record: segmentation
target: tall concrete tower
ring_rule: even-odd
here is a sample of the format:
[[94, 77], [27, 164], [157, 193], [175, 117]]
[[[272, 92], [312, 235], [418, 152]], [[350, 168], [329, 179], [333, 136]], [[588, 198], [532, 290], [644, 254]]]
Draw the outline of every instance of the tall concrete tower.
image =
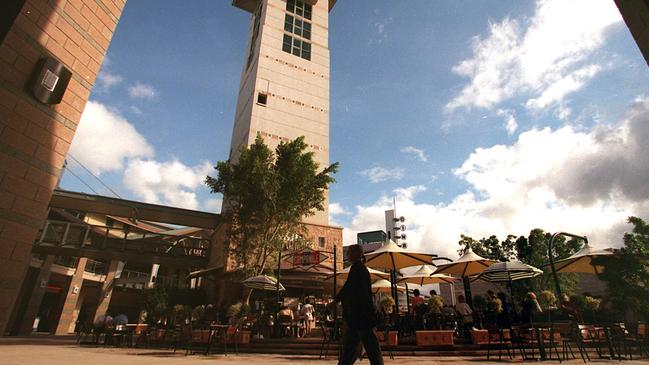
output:
[[[321, 168], [329, 165], [329, 100], [330, 66], [328, 42], [328, 15], [336, 0], [234, 0], [233, 5], [252, 14], [246, 58], [243, 66], [230, 151], [230, 161], [236, 161], [243, 146], [252, 144], [259, 133], [273, 150], [282, 141], [289, 141], [303, 135]], [[328, 226], [328, 197], [324, 209], [305, 219], [305, 223]]]

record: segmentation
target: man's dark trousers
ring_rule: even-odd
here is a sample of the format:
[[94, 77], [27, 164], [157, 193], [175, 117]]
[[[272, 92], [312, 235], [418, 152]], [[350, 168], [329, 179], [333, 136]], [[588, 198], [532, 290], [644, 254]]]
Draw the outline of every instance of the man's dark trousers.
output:
[[366, 329], [353, 329], [348, 327], [343, 336], [342, 343], [342, 353], [338, 365], [351, 365], [356, 361], [359, 354], [359, 343], [362, 343], [364, 347], [371, 365], [383, 365], [383, 360], [379, 343], [377, 338], [372, 328]]

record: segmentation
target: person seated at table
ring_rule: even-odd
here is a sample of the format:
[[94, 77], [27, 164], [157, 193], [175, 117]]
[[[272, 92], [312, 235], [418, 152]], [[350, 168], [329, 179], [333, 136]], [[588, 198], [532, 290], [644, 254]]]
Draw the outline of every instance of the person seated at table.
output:
[[536, 298], [536, 294], [531, 291], [528, 291], [526, 299], [522, 302], [521, 319], [521, 324], [529, 324], [533, 323], [536, 315], [542, 313], [542, 310]]
[[286, 335], [291, 333], [293, 324], [294, 318], [293, 310], [285, 305], [280, 308], [277, 320], [280, 327], [280, 335]]
[[118, 315], [113, 319], [113, 323], [116, 327], [120, 325], [122, 326], [128, 324], [128, 318], [126, 314], [122, 313]]
[[414, 289], [413, 292], [413, 298], [412, 296], [410, 300], [411, 306], [411, 311], [414, 315], [416, 312], [416, 308], [420, 305], [424, 303], [424, 299], [421, 295], [420, 297], [420, 292], [418, 289]]
[[512, 321], [511, 314], [511, 307], [507, 300], [506, 295], [502, 292], [497, 293], [497, 298], [501, 301], [502, 305], [502, 311], [497, 314], [497, 323], [499, 328], [504, 329], [511, 328]]
[[563, 293], [560, 298], [560, 309], [563, 314], [568, 318], [572, 320], [577, 322], [581, 322], [582, 320], [581, 314], [579, 312], [571, 301], [569, 296], [567, 294]]
[[458, 295], [458, 302], [455, 308], [455, 310], [460, 318], [461, 318], [461, 322], [463, 327], [463, 332], [466, 337], [468, 334], [468, 330], [472, 327], [474, 323], [473, 312], [470, 306], [466, 302], [464, 295]]

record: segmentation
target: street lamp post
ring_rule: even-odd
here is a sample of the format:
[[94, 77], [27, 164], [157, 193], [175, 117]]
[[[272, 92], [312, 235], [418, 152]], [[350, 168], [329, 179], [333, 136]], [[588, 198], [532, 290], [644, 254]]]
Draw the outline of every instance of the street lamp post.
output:
[[561, 298], [561, 290], [559, 281], [556, 270], [554, 264], [554, 260], [552, 251], [553, 249], [553, 244], [556, 237], [560, 235], [574, 238], [581, 239], [587, 244], [588, 240], [586, 236], [583, 236], [565, 232], [557, 232], [552, 235], [548, 244], [548, 256], [555, 285], [556, 292], [558, 297]]

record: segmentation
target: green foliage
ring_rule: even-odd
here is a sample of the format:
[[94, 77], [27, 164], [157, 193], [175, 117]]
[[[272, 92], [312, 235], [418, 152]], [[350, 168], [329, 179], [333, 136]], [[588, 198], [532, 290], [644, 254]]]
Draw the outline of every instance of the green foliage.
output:
[[428, 306], [431, 312], [434, 313], [441, 313], [444, 304], [443, 299], [440, 295], [434, 295], [429, 298], [428, 302]]
[[157, 286], [153, 288], [145, 290], [144, 295], [144, 304], [145, 310], [147, 314], [146, 319], [147, 323], [151, 325], [155, 324], [167, 311], [168, 307], [168, 296], [165, 288]]
[[489, 298], [487, 301], [487, 311], [496, 314], [502, 313], [503, 309], [503, 305], [502, 301], [498, 298]]
[[289, 142], [281, 142], [273, 153], [258, 134], [253, 145], [242, 148], [238, 162], [219, 161], [215, 168], [218, 174], [216, 178], [208, 176], [205, 181], [212, 192], [224, 194], [224, 205], [222, 213], [230, 224], [228, 231], [230, 253], [248, 274], [259, 275], [277, 255], [278, 251], [289, 242], [296, 250], [309, 244], [304, 241], [305, 231], [301, 221], [304, 217], [312, 215], [318, 210], [324, 210], [325, 192], [329, 185], [335, 181], [331, 175], [337, 172], [338, 162], [318, 171], [320, 167], [314, 160], [314, 152], [309, 152], [303, 136]]
[[226, 313], [228, 318], [242, 318], [242, 317], [247, 315], [250, 311], [250, 307], [247, 305], [241, 302], [237, 302], [228, 308]]
[[390, 296], [385, 296], [380, 300], [379, 305], [382, 312], [388, 314], [392, 313], [393, 309], [395, 305], [396, 304], [394, 299]]
[[[460, 255], [465, 247], [469, 245], [475, 253], [485, 258], [500, 261], [518, 260], [524, 263], [540, 268], [549, 263], [548, 250], [548, 244], [552, 234], [539, 229], [532, 229], [528, 237], [523, 236], [517, 237], [509, 234], [504, 241], [500, 241], [495, 235], [477, 240], [463, 234], [458, 244], [462, 247], [459, 251]], [[521, 282], [513, 282], [512, 288], [517, 298], [523, 298], [529, 289], [536, 291], [549, 289], [554, 290], [554, 280], [550, 272], [546, 272], [539, 277]], [[562, 236], [557, 236], [553, 243], [553, 251], [555, 260], [566, 258], [580, 249], [583, 242], [576, 240], [567, 240]], [[574, 292], [580, 279], [576, 274], [563, 273], [558, 275], [562, 290], [568, 293]]]
[[545, 310], [556, 307], [557, 299], [553, 291], [547, 290], [543, 290], [540, 294], [538, 298], [539, 305], [540, 305], [543, 310]]
[[649, 226], [642, 219], [635, 217], [628, 217], [628, 223], [633, 225], [632, 231], [624, 234], [624, 246], [613, 256], [608, 256], [597, 259], [595, 263], [607, 267], [599, 277], [607, 282], [612, 303], [619, 317], [628, 311], [633, 313], [643, 320], [649, 320], [649, 267], [648, 263], [649, 251]]

